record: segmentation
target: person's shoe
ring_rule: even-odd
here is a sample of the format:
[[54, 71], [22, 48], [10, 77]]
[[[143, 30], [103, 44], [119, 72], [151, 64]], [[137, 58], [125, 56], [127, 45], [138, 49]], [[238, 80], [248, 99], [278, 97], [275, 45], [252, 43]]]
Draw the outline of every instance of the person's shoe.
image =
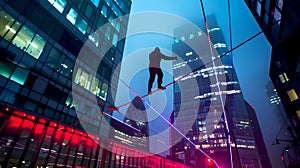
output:
[[148, 91], [148, 95], [151, 95], [153, 93], [150, 91]]
[[159, 86], [158, 89], [161, 90], [165, 90], [166, 88], [167, 87]]

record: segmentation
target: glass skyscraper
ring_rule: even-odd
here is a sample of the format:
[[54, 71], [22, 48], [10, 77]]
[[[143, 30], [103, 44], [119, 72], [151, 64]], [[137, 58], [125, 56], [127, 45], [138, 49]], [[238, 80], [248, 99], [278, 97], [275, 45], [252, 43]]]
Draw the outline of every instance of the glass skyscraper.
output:
[[244, 0], [256, 20], [266, 36], [272, 47], [272, 51], [269, 74], [287, 114], [291, 124], [290, 132], [293, 138], [292, 144], [300, 151], [300, 106], [299, 99], [300, 89], [299, 85], [300, 63], [299, 57], [300, 53], [297, 45], [300, 37], [300, 27], [299, 29], [300, 17], [299, 9], [300, 1], [269, 0]]
[[[233, 65], [231, 55], [227, 53], [228, 49], [220, 27], [219, 27], [213, 14], [207, 17], [209, 35], [212, 45], [210, 46], [208, 40], [205, 27], [200, 30], [194, 30], [184, 26], [179, 28], [174, 31], [175, 37], [181, 37], [175, 40], [173, 47], [173, 52], [181, 58], [174, 63], [173, 70], [175, 80], [177, 81], [174, 86], [174, 126], [183, 131], [186, 131], [187, 138], [194, 143], [194, 146], [185, 139], [180, 141], [170, 142], [175, 145], [172, 149], [172, 156], [184, 160], [186, 164], [196, 167], [200, 165], [207, 166], [213, 162], [208, 158], [210, 157], [215, 160], [220, 167], [230, 167], [231, 164], [234, 167], [261, 167], [262, 163], [257, 148], [257, 143], [254, 138], [254, 134], [246, 106]], [[191, 127], [185, 128], [187, 123], [193, 123]], [[209, 157], [201, 153], [202, 149]], [[217, 57], [222, 55], [221, 60]]]
[[[119, 139], [114, 138], [112, 128], [130, 127], [124, 123], [113, 118], [111, 114], [117, 87], [117, 81], [119, 73], [116, 67], [121, 63], [125, 39], [120, 38], [127, 32], [127, 19], [114, 20], [130, 13], [131, 0], [32, 0], [8, 1], [0, 0], [0, 7], [0, 139], [0, 167], [95, 167], [138, 166], [151, 167], [177, 165], [181, 167], [185, 166], [161, 157], [150, 155], [128, 146]], [[89, 62], [78, 61], [78, 57], [82, 52], [82, 46], [87, 46], [88, 51], [84, 53], [84, 58], [90, 58]], [[103, 57], [97, 66], [90, 65], [101, 56]], [[100, 145], [107, 140], [108, 146]], [[111, 46], [107, 52], [102, 49]], [[126, 132], [118, 132], [126, 137]], [[117, 123], [112, 127], [110, 123]]]

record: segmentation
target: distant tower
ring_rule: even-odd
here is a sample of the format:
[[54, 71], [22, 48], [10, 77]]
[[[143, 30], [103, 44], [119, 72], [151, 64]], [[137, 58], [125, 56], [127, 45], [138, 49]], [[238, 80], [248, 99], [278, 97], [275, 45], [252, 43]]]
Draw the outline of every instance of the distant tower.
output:
[[147, 152], [149, 152], [149, 140], [148, 136], [149, 134], [148, 121], [147, 112], [143, 102], [141, 98], [137, 96], [131, 101], [131, 103], [126, 112], [125, 116], [123, 120], [127, 125], [121, 123], [114, 120], [111, 121], [111, 125], [115, 128], [113, 133], [111, 133], [114, 138], [117, 142], [125, 144], [135, 149], [138, 149]]
[[132, 100], [132, 101], [126, 112], [124, 120], [126, 123], [136, 128], [142, 132], [138, 133], [137, 132], [137, 136], [147, 136], [149, 135], [148, 122], [147, 112], [144, 104], [141, 98], [137, 96]]
[[246, 100], [245, 102], [246, 106], [250, 121], [250, 124], [252, 128], [256, 144], [259, 155], [261, 160], [261, 164], [262, 168], [270, 168], [272, 167], [271, 164], [268, 154], [263, 137], [258, 120], [256, 114], [255, 110]]

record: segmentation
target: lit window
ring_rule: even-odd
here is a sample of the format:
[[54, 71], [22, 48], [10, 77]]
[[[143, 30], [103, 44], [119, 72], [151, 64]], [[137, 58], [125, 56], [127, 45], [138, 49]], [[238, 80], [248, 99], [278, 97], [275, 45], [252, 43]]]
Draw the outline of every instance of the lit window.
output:
[[98, 47], [99, 43], [99, 38], [100, 38], [98, 34], [96, 33], [91, 34], [93, 35], [89, 35], [89, 39], [91, 40], [93, 44], [95, 44], [96, 47]]
[[217, 27], [210, 29], [209, 32], [216, 31], [216, 30], [220, 30], [220, 28], [218, 27]]
[[300, 110], [297, 110], [296, 113], [298, 117], [299, 120], [300, 118]]
[[222, 43], [216, 43], [218, 44], [214, 44], [214, 48], [221, 48], [224, 47], [222, 48], [226, 47], [226, 44]]
[[113, 37], [112, 43], [116, 48], [118, 40], [118, 35], [116, 34], [115, 33]]
[[189, 40], [190, 39], [194, 38], [194, 34], [190, 34], [189, 36]]
[[107, 17], [107, 8], [104, 4], [102, 7], [101, 14], [106, 17]]
[[114, 3], [111, 8], [117, 17], [123, 16], [122, 15], [122, 13]]
[[99, 3], [100, 0], [91, 0], [92, 3], [97, 7], [98, 7]]
[[279, 0], [277, 1], [277, 5], [281, 10], [283, 6], [283, 0]]
[[38, 35], [36, 35], [30, 44], [26, 51], [27, 53], [31, 55], [35, 58], [38, 59], [43, 50], [44, 46], [45, 46], [45, 42], [44, 39], [43, 39]]
[[124, 2], [122, 1], [124, 0], [115, 0], [115, 1], [120, 8], [123, 9], [125, 6]]
[[11, 27], [11, 26], [13, 23], [15, 19], [13, 18], [5, 12], [3, 11], [1, 11], [0, 14], [0, 34], [2, 37], [6, 34], [4, 33], [10, 33], [15, 34], [16, 32], [16, 30], [12, 28]]
[[120, 29], [120, 22], [116, 22], [115, 28], [119, 33]]
[[66, 1], [64, 0], [47, 0], [61, 13], [62, 13], [66, 5]]
[[76, 73], [74, 82], [77, 84], [81, 83], [80, 82], [80, 80], [81, 76], [80, 78], [82, 70], [80, 67], [77, 71], [77, 73]]
[[100, 98], [103, 98], [101, 99], [106, 100], [108, 88], [108, 85], [105, 83], [103, 83], [100, 94]]
[[297, 94], [294, 89], [290, 89], [292, 90], [287, 91], [287, 93], [290, 99], [290, 101], [294, 101], [299, 99]]
[[109, 41], [110, 39], [111, 28], [109, 27], [108, 26], [105, 33], [105, 36]]
[[258, 0], [257, 2], [256, 11], [259, 17], [261, 14], [261, 4]]
[[14, 66], [10, 64], [2, 62], [0, 62], [0, 75], [5, 77], [8, 78], [9, 78], [14, 68]]
[[82, 72], [82, 73], [80, 77], [80, 83], [79, 83], [81, 87], [82, 85], [85, 89], [89, 90], [90, 84], [89, 80], [90, 76], [87, 72], [83, 71]]
[[92, 83], [90, 92], [91, 91], [94, 95], [99, 96], [100, 92], [100, 90], [99, 86], [100, 82], [98, 78], [94, 77]]
[[45, 45], [45, 41], [38, 35], [36, 35], [33, 39], [34, 34], [30, 29], [25, 26], [23, 26], [23, 28], [19, 31], [17, 35], [12, 42], [15, 45], [35, 58], [38, 59]]
[[25, 51], [31, 42], [32, 39], [34, 35], [32, 31], [30, 31], [26, 26], [22, 26], [24, 27], [19, 31], [17, 35], [12, 42], [15, 45]]
[[76, 83], [81, 86], [88, 90], [89, 90], [89, 86], [90, 84], [89, 79], [90, 75], [86, 72], [80, 69], [78, 69], [75, 77], [75, 83]]
[[73, 25], [75, 24], [78, 14], [72, 7], [66, 17]]
[[11, 26], [12, 27], [6, 26], [4, 27], [8, 30], [9, 30], [5, 36], [4, 38], [7, 40], [11, 40], [13, 37], [15, 33], [16, 35], [16, 33], [19, 29], [21, 26], [22, 25], [18, 22], [16, 22], [16, 23]]
[[18, 67], [17, 67], [10, 79], [13, 81], [14, 81], [20, 84], [21, 85], [23, 85], [25, 82], [29, 72], [26, 70], [22, 69]]
[[86, 33], [87, 23], [86, 21], [82, 19], [78, 19], [77, 24], [76, 22], [76, 26], [84, 35]]
[[277, 8], [275, 8], [274, 17], [275, 18], [274, 22], [277, 22], [277, 20], [279, 25], [280, 25], [280, 21], [279, 21], [281, 18], [281, 14]]
[[289, 81], [289, 79], [287, 75], [285, 74], [287, 73], [284, 73], [279, 75], [279, 80], [280, 78], [281, 83], [285, 83], [285, 82]]
[[188, 52], [184, 55], [189, 56], [193, 54], [193, 52]]
[[103, 84], [101, 90], [100, 87], [99, 87], [101, 84], [102, 83], [97, 77], [90, 75], [86, 72], [80, 68], [79, 68], [76, 73], [74, 82], [79, 85], [88, 90], [95, 95], [98, 96], [103, 99], [106, 100], [107, 93], [108, 87], [108, 85], [104, 83]]

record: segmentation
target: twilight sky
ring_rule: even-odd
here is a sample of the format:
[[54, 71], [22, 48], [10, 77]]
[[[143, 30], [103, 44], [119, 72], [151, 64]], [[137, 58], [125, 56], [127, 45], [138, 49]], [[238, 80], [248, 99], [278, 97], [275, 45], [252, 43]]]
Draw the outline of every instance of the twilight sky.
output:
[[[264, 35], [260, 35], [251, 41], [233, 51], [233, 58], [234, 64], [245, 100], [249, 102], [254, 107], [256, 111], [262, 132], [263, 132], [267, 148], [269, 148], [281, 126], [272, 110], [267, 96], [265, 92], [265, 84], [270, 80], [269, 75], [269, 65], [271, 52], [271, 48]], [[123, 80], [127, 78], [130, 70], [135, 66], [140, 66], [133, 76], [127, 82], [141, 95], [145, 94], [147, 89], [148, 72], [147, 68], [148, 54], [155, 46], [163, 47], [163, 51], [166, 55], [171, 54], [173, 39], [159, 34], [142, 33], [127, 38], [125, 43], [124, 58], [122, 65], [122, 70], [120, 76]], [[184, 18], [200, 26], [204, 25], [202, 12], [200, 4], [200, 0], [132, 0], [131, 14], [151, 11], [164, 12]], [[255, 34], [261, 31], [254, 18], [247, 7], [244, 1], [238, 0], [230, 0], [231, 6], [232, 40], [232, 46], [234, 47], [246, 40]], [[229, 49], [230, 47], [230, 38], [228, 16], [228, 0], [203, 0], [204, 8], [206, 15], [215, 14], [219, 25], [223, 31]], [[129, 29], [139, 26], [143, 22], [153, 23], [153, 26], [162, 27], [169, 22], [161, 23], [155, 22], [156, 18], [146, 18], [138, 22], [135, 20], [129, 20]], [[270, 158], [273, 165], [281, 165], [278, 152], [281, 152], [282, 149], [275, 149], [273, 146], [270, 153], [275, 154]], [[166, 99], [170, 99], [165, 102], [166, 106], [172, 105], [172, 99], [166, 95], [171, 94], [172, 89], [167, 89], [164, 94], [159, 95]], [[172, 63], [168, 62], [162, 62], [162, 66], [169, 72], [171, 72]], [[172, 79], [172, 74], [165, 73], [164, 84], [169, 83]], [[133, 99], [134, 95], [128, 91], [123, 90], [122, 93], [129, 94], [130, 99]], [[121, 104], [123, 100], [119, 99], [115, 105]], [[164, 115], [167, 118], [171, 110]], [[165, 122], [158, 119], [157, 123]], [[148, 100], [155, 105], [154, 100]], [[157, 128], [153, 128], [155, 131]]]

